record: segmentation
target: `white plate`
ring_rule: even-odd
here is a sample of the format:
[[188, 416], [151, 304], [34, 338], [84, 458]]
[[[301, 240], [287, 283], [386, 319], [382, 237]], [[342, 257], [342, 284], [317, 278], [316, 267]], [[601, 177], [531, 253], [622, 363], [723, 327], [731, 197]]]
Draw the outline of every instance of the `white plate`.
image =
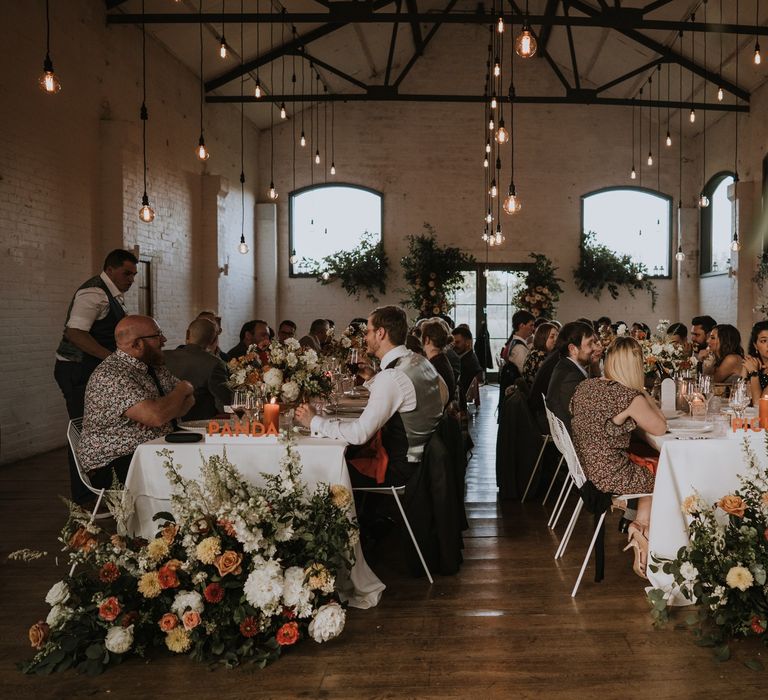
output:
[[[205, 434], [210, 420], [193, 420], [189, 421], [179, 421], [178, 426], [180, 429]], [[221, 425], [221, 421], [218, 421]]]
[[669, 432], [673, 434], [705, 433], [710, 432], [714, 429], [714, 425], [710, 423], [704, 423], [696, 421], [686, 420], [678, 420], [674, 425], [674, 427], [669, 427]]
[[674, 420], [686, 415], [686, 412], [681, 410], [676, 410], [672, 411], [663, 412], [663, 414], [667, 420]]

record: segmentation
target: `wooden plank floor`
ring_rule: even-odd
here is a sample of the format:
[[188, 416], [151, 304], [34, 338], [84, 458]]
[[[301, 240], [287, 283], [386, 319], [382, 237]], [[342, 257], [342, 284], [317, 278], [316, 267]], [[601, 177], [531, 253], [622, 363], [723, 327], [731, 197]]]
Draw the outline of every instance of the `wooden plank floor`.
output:
[[[54, 557], [27, 565], [6, 560], [9, 552], [22, 547], [42, 548], [53, 554], [58, 551], [56, 536], [65, 513], [55, 494], [66, 491], [66, 457], [63, 449], [0, 468], [0, 687], [2, 698], [148, 697], [175, 698], [590, 698], [700, 698], [736, 694], [739, 699], [764, 697], [766, 676], [746, 669], [738, 660], [718, 665], [707, 650], [695, 647], [688, 632], [674, 629], [656, 630], [651, 626], [641, 580], [631, 572], [629, 553], [622, 553], [615, 515], [608, 518], [606, 581], [595, 585], [590, 568], [576, 600], [569, 595], [589, 537], [588, 518], [583, 518], [562, 563], [552, 560], [557, 538], [545, 528], [549, 511], [537, 503], [499, 505], [495, 493], [496, 386], [483, 389], [484, 402], [472, 426], [476, 446], [467, 477], [467, 500], [470, 528], [465, 537], [465, 564], [455, 577], [438, 577], [434, 585], [408, 577], [398, 556], [378, 550], [374, 568], [388, 586], [380, 606], [369, 611], [349, 610], [346, 630], [340, 639], [322, 646], [306, 641], [264, 671], [210, 670], [185, 658], [159, 656], [150, 661], [130, 661], [94, 680], [71, 673], [49, 678], [24, 677], [13, 665], [30, 654], [25, 635], [30, 624], [48, 613], [42, 597], [64, 571], [63, 566], [56, 567]], [[738, 659], [753, 657], [761, 650], [752, 643], [740, 643], [735, 646]]]

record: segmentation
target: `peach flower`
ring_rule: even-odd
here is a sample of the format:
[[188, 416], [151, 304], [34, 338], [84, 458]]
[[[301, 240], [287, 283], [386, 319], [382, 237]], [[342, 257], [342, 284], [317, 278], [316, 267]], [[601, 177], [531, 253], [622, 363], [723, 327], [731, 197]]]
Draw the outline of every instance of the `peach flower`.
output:
[[722, 510], [731, 515], [742, 518], [744, 515], [746, 508], [746, 504], [740, 496], [730, 494], [723, 497], [716, 505], [722, 509]]
[[50, 632], [50, 627], [45, 621], [39, 621], [30, 627], [28, 634], [31, 646], [35, 649], [42, 649], [48, 639]]
[[232, 574], [237, 575], [241, 573], [241, 567], [242, 555], [232, 550], [227, 550], [214, 559], [214, 563], [221, 577], [223, 577], [228, 574]]
[[182, 616], [182, 620], [185, 630], [189, 631], [193, 629], [198, 626], [201, 622], [201, 618], [199, 613], [192, 610], [187, 610]]
[[177, 627], [179, 622], [178, 618], [175, 614], [171, 613], [165, 613], [161, 618], [158, 623], [160, 628], [163, 632], [168, 632], [173, 629]]

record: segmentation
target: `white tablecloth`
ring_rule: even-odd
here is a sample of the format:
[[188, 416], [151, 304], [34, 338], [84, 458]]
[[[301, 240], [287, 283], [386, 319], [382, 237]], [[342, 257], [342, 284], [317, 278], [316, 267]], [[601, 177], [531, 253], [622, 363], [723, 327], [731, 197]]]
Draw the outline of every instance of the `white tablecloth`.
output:
[[[738, 476], [746, 472], [747, 462], [743, 449], [743, 440], [732, 438], [715, 438], [703, 440], [675, 440], [668, 437], [657, 442], [660, 447], [660, 459], [655, 481], [649, 538], [649, 553], [672, 560], [680, 549], [689, 542], [687, 531], [688, 517], [682, 512], [681, 505], [686, 497], [697, 491], [706, 503], [711, 504], [740, 487]], [[753, 450], [762, 462], [766, 459], [765, 440], [764, 433], [749, 436]], [[661, 573], [652, 573], [649, 568], [647, 573], [651, 586], [664, 588], [672, 583], [672, 576]], [[671, 599], [672, 604], [683, 605], [691, 603], [678, 594]]]
[[[133, 504], [133, 514], [128, 523], [130, 534], [150, 538], [156, 535], [157, 523], [151, 520], [155, 513], [169, 510], [171, 489], [163, 468], [163, 458], [157, 455], [159, 450], [170, 449], [173, 453], [174, 463], [181, 466], [181, 474], [186, 478], [198, 478], [202, 462], [201, 456], [221, 455], [226, 448], [227, 458], [245, 475], [256, 483], [260, 481], [259, 473], [277, 473], [284, 447], [276, 443], [268, 444], [229, 445], [198, 443], [172, 444], [161, 439], [142, 444], [135, 452], [126, 479], [126, 491]], [[342, 484], [351, 490], [351, 483], [344, 457], [346, 443], [327, 439], [299, 438], [296, 447], [302, 462], [302, 477], [312, 490], [317, 483]], [[359, 543], [355, 547], [356, 560], [350, 574], [351, 584], [342, 588], [342, 593], [352, 607], [367, 608], [377, 605], [385, 586], [368, 566]]]

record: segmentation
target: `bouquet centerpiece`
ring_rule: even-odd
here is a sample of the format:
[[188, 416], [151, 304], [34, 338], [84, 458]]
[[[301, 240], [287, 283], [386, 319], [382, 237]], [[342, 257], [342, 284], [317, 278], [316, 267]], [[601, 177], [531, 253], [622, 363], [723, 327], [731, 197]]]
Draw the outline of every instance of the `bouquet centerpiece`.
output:
[[563, 291], [560, 284], [563, 280], [555, 275], [557, 270], [547, 256], [537, 253], [530, 253], [530, 257], [534, 260], [534, 264], [528, 271], [524, 285], [518, 289], [512, 301], [514, 307], [530, 311], [537, 318], [541, 316], [549, 318], [553, 318], [556, 312], [556, 306]]
[[279, 474], [264, 474], [262, 487], [249, 482], [224, 455], [204, 460], [199, 482], [183, 478], [169, 451], [164, 451], [166, 473], [172, 485], [171, 512], [154, 516], [163, 523], [156, 538], [150, 541], [106, 533], [88, 519], [88, 514], [72, 504], [71, 515], [60, 537], [74, 570], [51, 588], [45, 600], [51, 607], [46, 620], [33, 624], [28, 637], [37, 654], [20, 668], [27, 673], [46, 674], [71, 668], [94, 675], [130, 656], [149, 656], [157, 646], [205, 662], [220, 662], [230, 667], [247, 662], [263, 666], [280, 656], [281, 650], [307, 637], [321, 643], [341, 634], [346, 615], [338, 594], [338, 582], [352, 566], [358, 526], [348, 517], [353, 495], [345, 486], [320, 484], [311, 492], [301, 478], [300, 460], [288, 442]]
[[362, 321], [356, 321], [350, 323], [341, 333], [337, 339], [332, 328], [329, 332], [328, 338], [322, 350], [322, 355], [326, 357], [331, 358], [335, 361], [343, 363], [347, 362], [350, 354], [350, 350], [358, 350], [359, 353], [367, 353], [367, 348], [366, 341], [367, 323]]

